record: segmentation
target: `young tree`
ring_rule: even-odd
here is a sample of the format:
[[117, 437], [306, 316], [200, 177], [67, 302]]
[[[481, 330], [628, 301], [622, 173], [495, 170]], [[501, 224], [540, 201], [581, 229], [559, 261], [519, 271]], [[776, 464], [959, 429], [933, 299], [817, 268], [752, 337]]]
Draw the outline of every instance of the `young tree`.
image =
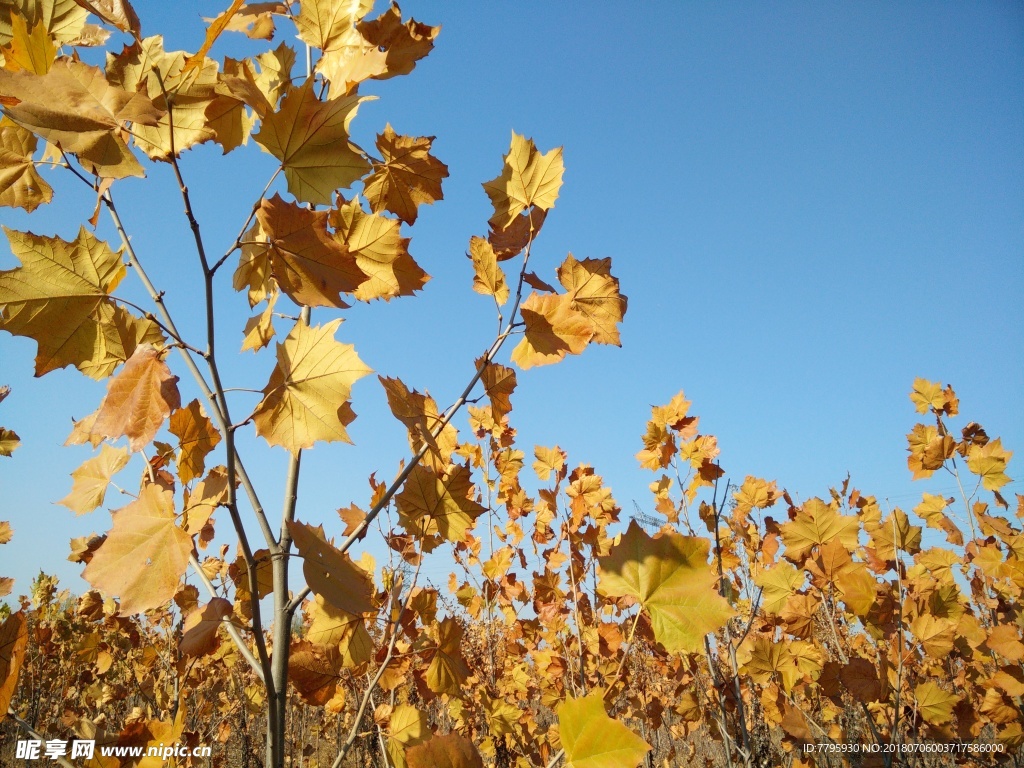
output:
[[[446, 409], [395, 378], [379, 377], [394, 415], [408, 428], [411, 452], [394, 481], [377, 486], [370, 510], [346, 510], [346, 539], [336, 546], [325, 539], [319, 520], [302, 519], [295, 501], [303, 451], [318, 442], [349, 442], [351, 386], [370, 372], [353, 347], [335, 339], [348, 302], [412, 296], [429, 278], [409, 252], [401, 227], [416, 222], [419, 206], [439, 201], [447, 167], [431, 154], [432, 139], [399, 135], [387, 124], [371, 152], [352, 143], [348, 131], [370, 82], [408, 74], [433, 47], [439, 28], [403, 18], [397, 4], [370, 20], [371, 3], [325, 0], [245, 6], [238, 0], [211, 22], [198, 52], [164, 51], [161, 36], [142, 36], [140, 18], [125, 0], [30, 0], [3, 7], [1, 79], [4, 204], [31, 210], [51, 202], [53, 190], [35, 169], [40, 162], [57, 165], [96, 194], [97, 211], [72, 237], [5, 230], [19, 267], [0, 273], [0, 329], [37, 341], [36, 376], [69, 366], [109, 384], [96, 412], [77, 423], [69, 443], [90, 443], [100, 451], [74, 473], [74, 488], [61, 503], [82, 515], [101, 506], [111, 479], [137, 455], [143, 458], [144, 479], [135, 500], [114, 513], [111, 531], [82, 545], [83, 576], [102, 596], [118, 598], [120, 616], [164, 610], [181, 595], [189, 569], [209, 591], [209, 602], [189, 605], [180, 651], [185, 656], [210, 652], [218, 626], [224, 627], [267, 691], [266, 765], [283, 766], [289, 683], [304, 656], [333, 646], [333, 665], [357, 643], [377, 642], [384, 655], [362, 700], [347, 746], [351, 745], [376, 685], [389, 668], [413, 591], [388, 584], [379, 595], [372, 575], [348, 554], [381, 512], [395, 505], [406, 536], [401, 555], [412, 561], [446, 541], [462, 547], [483, 509], [451, 420], [482, 388], [496, 424], [508, 413], [517, 373], [496, 360], [508, 341], [519, 338], [510, 358], [522, 369], [556, 362], [593, 344], [618, 344], [618, 325], [627, 307], [608, 260], [566, 258], [557, 271], [559, 290], [528, 270], [534, 240], [559, 193], [563, 169], [560, 148], [543, 153], [516, 133], [500, 174], [483, 186], [494, 207], [487, 236], [471, 238], [474, 291], [493, 297], [500, 330], [483, 348], [463, 391]], [[137, 252], [121, 211], [133, 201], [118, 194], [123, 179], [144, 176], [150, 162], [170, 165], [192, 236], [206, 325], [202, 339], [187, 338], [179, 331], [173, 294], [150, 280], [145, 264], [166, 255]], [[263, 190], [240, 190], [254, 201], [233, 242], [215, 253], [202, 224], [217, 211], [195, 209], [189, 189], [214, 175], [188, 166], [188, 149], [215, 141], [227, 154], [251, 140], [279, 162]], [[218, 283], [230, 279], [260, 311], [246, 322], [243, 351], [271, 345], [274, 317], [296, 316], [255, 408], [240, 406], [223, 382], [232, 358], [219, 343], [231, 319], [214, 298]], [[287, 453], [288, 479], [281, 520], [273, 520], [245, 460], [240, 435], [247, 428]], [[269, 40], [278, 25], [294, 25], [305, 50], [282, 44], [254, 57], [218, 63], [208, 55], [224, 33]], [[226, 508], [241, 555], [233, 563], [197, 557], [214, 535], [213, 513]], [[329, 642], [292, 641], [293, 618], [311, 592], [317, 602], [306, 604], [317, 638], [322, 622], [333, 622]], [[153, 302], [142, 308], [114, 293], [130, 270]], [[77, 50], [124, 39], [99, 68], [80, 60]], [[92, 234], [102, 212], [118, 236], [113, 246]], [[186, 403], [172, 366], [192, 381], [200, 396]], [[301, 557], [305, 586], [291, 581], [289, 563]], [[382, 633], [371, 641], [365, 621], [384, 623]], [[441, 649], [451, 640], [452, 624], [441, 624]], [[3, 431], [5, 456], [17, 437]]]

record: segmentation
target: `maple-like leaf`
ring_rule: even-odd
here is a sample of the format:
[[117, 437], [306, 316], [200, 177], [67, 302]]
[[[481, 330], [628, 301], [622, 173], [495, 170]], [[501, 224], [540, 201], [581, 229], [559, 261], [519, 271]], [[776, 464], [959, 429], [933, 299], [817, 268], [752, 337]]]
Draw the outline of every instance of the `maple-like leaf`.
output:
[[911, 630], [927, 654], [935, 659], [942, 659], [949, 655], [953, 648], [955, 637], [956, 623], [946, 618], [938, 617], [928, 614], [920, 614], [911, 624]]
[[382, 133], [378, 135], [376, 145], [384, 162], [373, 162], [373, 171], [364, 181], [364, 194], [375, 213], [385, 210], [395, 214], [403, 221], [409, 224], [415, 223], [420, 205], [433, 203], [443, 199], [442, 180], [449, 176], [447, 166], [429, 153], [434, 137], [418, 137], [398, 136], [388, 123]]
[[25, 658], [28, 639], [28, 628], [23, 610], [10, 614], [0, 627], [0, 710], [7, 716], [9, 706], [17, 689], [19, 674]]
[[20, 438], [16, 432], [2, 427], [0, 427], [0, 456], [6, 457], [10, 457], [15, 449], [20, 445]]
[[446, 693], [452, 696], [458, 696], [462, 684], [470, 676], [470, 670], [462, 655], [461, 646], [463, 635], [463, 629], [453, 617], [447, 617], [438, 626], [438, 642], [425, 675], [428, 686], [434, 693]]
[[348, 127], [360, 103], [369, 98], [356, 95], [323, 101], [317, 99], [311, 79], [285, 96], [279, 110], [263, 119], [260, 132], [253, 137], [258, 144], [280, 161], [286, 177], [289, 191], [301, 202], [329, 205], [336, 190], [348, 187], [371, 168], [358, 147], [349, 141]]
[[762, 609], [768, 613], [776, 615], [780, 614], [785, 606], [788, 598], [803, 586], [806, 575], [787, 562], [780, 562], [770, 569], [759, 571], [754, 577], [754, 583], [762, 589]]
[[970, 471], [981, 478], [982, 485], [986, 490], [997, 491], [1010, 482], [1010, 478], [1004, 473], [1013, 452], [1005, 450], [1002, 446], [1001, 439], [997, 438], [983, 445], [972, 444], [967, 456], [967, 464]]
[[633, 596], [650, 615], [655, 638], [671, 652], [699, 652], [704, 649], [704, 637], [722, 626], [736, 613], [717, 592], [718, 576], [707, 562], [709, 544], [707, 540], [665, 532], [652, 539], [633, 521], [619, 543], [612, 547], [608, 556], [598, 558], [601, 590], [609, 596]]
[[282, 290], [297, 303], [311, 307], [322, 306], [344, 308], [350, 306], [341, 299], [341, 293], [353, 293], [367, 278], [366, 273], [361, 270], [353, 254], [327, 232], [328, 211], [312, 211], [294, 204], [284, 202], [278, 194], [272, 198], [263, 200], [257, 214], [258, 223], [270, 241], [270, 262], [273, 276]]
[[[162, 37], [154, 36], [133, 44], [108, 60], [107, 75], [109, 81], [127, 91], [144, 93], [163, 114], [154, 126], [133, 126], [133, 140], [152, 159], [169, 160], [173, 151], [175, 156], [194, 145], [214, 139], [216, 134], [209, 124], [207, 111], [220, 96], [216, 89], [219, 83], [218, 66], [213, 60], [203, 57], [197, 60], [194, 68], [188, 69], [189, 55], [183, 51], [164, 51]], [[171, 131], [171, 118], [173, 118], [173, 138]]]
[[393, 415], [407, 427], [410, 446], [413, 453], [418, 453], [425, 442], [431, 450], [423, 459], [423, 463], [438, 472], [443, 472], [449, 463], [452, 455], [458, 444], [458, 432], [450, 422], [441, 427], [441, 415], [435, 400], [428, 394], [422, 394], [415, 390], [410, 391], [400, 379], [378, 377], [386, 392], [389, 406]]
[[112, 476], [121, 470], [129, 462], [130, 454], [127, 450], [104, 445], [99, 455], [85, 462], [72, 473], [73, 485], [71, 492], [58, 502], [80, 515], [93, 511], [103, 503], [104, 497]]
[[594, 336], [594, 329], [588, 318], [573, 309], [567, 295], [545, 295], [532, 293], [519, 309], [525, 326], [524, 337], [514, 349], [510, 358], [522, 369], [559, 362], [568, 354], [580, 354]]
[[170, 417], [169, 431], [179, 438], [180, 450], [177, 457], [178, 472], [182, 483], [187, 484], [205, 472], [205, 458], [221, 440], [221, 435], [211, 422], [198, 400], [193, 400], [188, 405], [173, 412]]
[[130, 92], [110, 84], [100, 69], [69, 59], [58, 59], [44, 76], [24, 71], [13, 73], [0, 69], [0, 92], [4, 93], [3, 110], [15, 122], [63, 150], [77, 155], [87, 170], [104, 177], [144, 176], [143, 170], [120, 136], [126, 122], [137, 126], [155, 126], [164, 114], [145, 94]]
[[390, 8], [374, 20], [360, 22], [356, 29], [369, 44], [385, 53], [385, 72], [375, 76], [376, 79], [386, 79], [396, 76], [407, 74], [412, 71], [417, 61], [428, 55], [433, 48], [434, 41], [440, 30], [440, 26], [431, 26], [411, 19], [403, 23], [399, 6], [393, 3]]
[[346, 668], [354, 668], [370, 660], [373, 655], [373, 642], [368, 633], [362, 615], [349, 613], [338, 608], [321, 595], [317, 594], [308, 614], [312, 619], [305, 638], [316, 645], [337, 647], [341, 654], [341, 665]]
[[280, 445], [293, 452], [310, 447], [318, 440], [351, 442], [345, 428], [355, 417], [349, 402], [352, 383], [372, 372], [358, 357], [353, 346], [337, 342], [333, 337], [342, 320], [337, 319], [323, 326], [310, 327], [301, 322], [296, 324], [285, 340], [277, 345], [277, 364], [263, 392], [264, 397], [253, 413], [256, 431], [272, 445]]
[[137, 36], [141, 35], [141, 25], [138, 17], [128, 0], [74, 0], [79, 5], [122, 32]]
[[122, 614], [129, 615], [161, 606], [173, 597], [186, 570], [193, 546], [191, 537], [176, 525], [173, 494], [155, 484], [147, 484], [135, 502], [113, 513], [113, 527], [105, 541], [96, 551], [82, 575], [95, 588], [107, 596], [120, 596]]
[[145, 344], [138, 347], [119, 373], [109, 383], [91, 430], [91, 435], [106, 438], [128, 437], [130, 451], [139, 452], [152, 440], [172, 411], [181, 407], [176, 378], [161, 358], [161, 353], [151, 345]]
[[178, 649], [183, 656], [203, 656], [214, 652], [219, 645], [218, 636], [218, 631], [224, 619], [232, 614], [233, 608], [232, 603], [223, 598], [215, 597], [208, 603], [198, 607], [186, 616], [182, 630], [182, 636]]
[[353, 562], [348, 556], [326, 542], [322, 536], [322, 531], [300, 522], [289, 521], [288, 526], [295, 544], [303, 560], [303, 572], [310, 589], [316, 594], [322, 596], [335, 607], [349, 614], [358, 615], [372, 611], [373, 607], [370, 598], [372, 586], [369, 575]]
[[31, 28], [26, 19], [19, 13], [11, 15], [11, 41], [3, 50], [4, 69], [15, 71], [23, 70], [42, 75], [49, 71], [56, 56], [56, 49], [48, 31], [44, 19], [39, 18]]
[[457, 733], [450, 733], [442, 736], [435, 735], [427, 741], [411, 748], [406, 753], [407, 768], [484, 768], [483, 760], [472, 741]]
[[274, 281], [271, 275], [271, 245], [258, 220], [241, 237], [240, 259], [232, 280], [233, 287], [237, 292], [247, 287], [249, 306], [254, 307], [269, 296], [274, 291]]
[[399, 519], [404, 528], [411, 533], [420, 536], [438, 533], [450, 542], [456, 543], [462, 541], [479, 516], [485, 512], [485, 508], [475, 501], [475, 491], [468, 466], [453, 465], [446, 474], [441, 476], [431, 469], [418, 464], [407, 479], [402, 491], [395, 498], [399, 513]]
[[581, 263], [570, 254], [557, 271], [559, 280], [566, 289], [569, 303], [573, 310], [585, 316], [594, 328], [592, 340], [596, 343], [621, 346], [618, 325], [623, 319], [627, 306], [627, 299], [619, 293], [619, 281], [611, 275], [611, 259], [584, 259]]
[[318, 646], [304, 640], [291, 643], [288, 664], [288, 679], [304, 701], [315, 706], [326, 706], [337, 694], [344, 695], [344, 689], [339, 689], [342, 668], [340, 654], [336, 647]]
[[[517, 385], [516, 374], [512, 368], [491, 362], [485, 367], [481, 375], [481, 380], [484, 385], [486, 393], [490, 401], [493, 415], [495, 420], [499, 421], [512, 410], [511, 397]], [[481, 361], [476, 362], [477, 366], [481, 365]]]
[[266, 307], [259, 313], [248, 319], [243, 330], [244, 339], [240, 351], [250, 350], [256, 352], [269, 345], [275, 334], [273, 323], [274, 310], [278, 293], [270, 295]]
[[933, 725], [939, 725], [951, 721], [953, 707], [960, 701], [960, 697], [944, 690], [934, 682], [926, 682], [919, 685], [913, 690], [917, 703], [918, 710], [925, 721]]
[[352, 0], [348, 2], [338, 2], [338, 0], [306, 0], [301, 6], [295, 22], [299, 38], [310, 46], [326, 51], [334, 48], [339, 41], [343, 39], [347, 31], [373, 8], [373, 0]]
[[379, 298], [389, 300], [394, 297], [411, 295], [422, 288], [430, 278], [419, 266], [408, 252], [409, 239], [400, 237], [400, 221], [376, 214], [366, 214], [356, 199], [330, 212], [329, 221], [335, 229], [334, 238], [345, 247], [354, 258], [357, 266], [367, 277], [356, 289], [353, 294], [356, 299], [367, 301]]
[[609, 717], [604, 707], [602, 692], [596, 692], [584, 697], [566, 699], [558, 708], [559, 735], [565, 755], [565, 768], [636, 768], [651, 749], [650, 745], [620, 722]]
[[[541, 208], [531, 208], [513, 219], [511, 223], [503, 227], [496, 227], [491, 224], [487, 239], [492, 246], [499, 262], [513, 258], [521, 252], [530, 242], [536, 238], [547, 215], [547, 211]], [[542, 282], [532, 273], [527, 273], [526, 282], [536, 289], [554, 292], [554, 288]]]
[[276, 30], [273, 15], [288, 15], [288, 8], [284, 3], [278, 2], [247, 3], [233, 15], [226, 25], [225, 31], [234, 31], [241, 32], [251, 39], [271, 40]]
[[32, 158], [38, 141], [32, 133], [15, 124], [6, 117], [0, 120], [0, 206], [11, 207], [19, 207], [31, 212], [42, 204], [49, 203], [52, 198], [52, 188], [37, 172]]
[[158, 328], [148, 320], [140, 320], [116, 305], [110, 295], [125, 275], [125, 267], [119, 255], [83, 228], [74, 241], [68, 241], [5, 229], [12, 251], [22, 263], [22, 267], [0, 272], [0, 330], [34, 339], [38, 345], [35, 374], [39, 376], [71, 364], [94, 379], [106, 377], [142, 343], [159, 343], [163, 338]]
[[514, 221], [515, 217], [532, 206], [547, 210], [553, 207], [561, 186], [564, 169], [561, 147], [544, 154], [539, 153], [532, 139], [528, 139], [513, 132], [510, 150], [505, 156], [503, 170], [499, 176], [483, 185], [494, 207], [494, 213], [490, 220], [492, 226], [503, 229]]
[[795, 562], [799, 562], [816, 546], [824, 544], [837, 538], [849, 552], [856, 548], [859, 525], [857, 518], [850, 516], [842, 516], [819, 499], [813, 498], [804, 504], [793, 520], [781, 526], [782, 538], [787, 546], [783, 556]]
[[475, 274], [473, 280], [473, 290], [480, 294], [493, 296], [497, 304], [501, 306], [508, 300], [510, 292], [504, 272], [498, 264], [494, 249], [488, 241], [480, 237], [473, 236], [470, 241], [469, 257], [472, 261]]

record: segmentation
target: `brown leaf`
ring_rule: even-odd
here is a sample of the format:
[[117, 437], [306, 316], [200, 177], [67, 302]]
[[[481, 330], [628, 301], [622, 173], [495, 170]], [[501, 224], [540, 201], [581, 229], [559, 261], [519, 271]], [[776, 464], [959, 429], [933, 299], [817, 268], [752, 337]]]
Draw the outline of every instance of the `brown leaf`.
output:
[[383, 158], [383, 163], [373, 162], [373, 171], [364, 181], [364, 194], [374, 212], [389, 211], [408, 224], [413, 224], [417, 220], [419, 206], [443, 199], [442, 180], [449, 176], [447, 166], [432, 156], [429, 151], [434, 137], [418, 137], [398, 136], [388, 123], [383, 133], [378, 135], [376, 145]]
[[593, 337], [594, 329], [587, 317], [574, 310], [567, 295], [544, 295], [533, 293], [523, 302], [520, 312], [526, 327], [524, 337], [512, 352], [511, 359], [522, 369], [559, 362], [568, 354], [580, 354]]
[[224, 619], [232, 614], [233, 608], [229, 601], [223, 598], [215, 597], [208, 603], [195, 609], [185, 619], [182, 629], [183, 633], [179, 646], [180, 653], [185, 656], [201, 656], [209, 654], [216, 650], [219, 644], [218, 631]]
[[179, 438], [178, 471], [182, 483], [187, 484], [205, 472], [205, 458], [221, 440], [221, 434], [212, 424], [198, 400], [193, 400], [188, 405], [173, 412], [170, 418], [169, 431]]
[[452, 733], [442, 736], [434, 736], [425, 742], [409, 749], [406, 754], [408, 768], [484, 768], [484, 764], [480, 755], [473, 743], [468, 739], [456, 733]]
[[175, 378], [160, 357], [160, 353], [151, 345], [145, 344], [140, 346], [125, 364], [120, 373], [110, 381], [106, 395], [101, 403], [91, 435], [110, 438], [129, 437], [129, 449], [134, 452], [141, 451], [155, 436], [172, 410], [180, 407], [180, 399]]
[[83, 573], [83, 577], [106, 596], [120, 596], [122, 614], [129, 615], [161, 606], [173, 597], [186, 570], [192, 549], [192, 539], [175, 524], [173, 493], [151, 484], [145, 487], [138, 500], [113, 513], [113, 528], [105, 542], [98, 548]]
[[398, 5], [393, 3], [390, 8], [375, 20], [357, 23], [357, 30], [372, 46], [385, 53], [386, 72], [376, 75], [376, 79], [386, 79], [411, 72], [417, 61], [428, 55], [433, 48], [435, 39], [440, 30], [440, 26], [430, 26], [411, 19], [403, 23]]
[[17, 687], [19, 673], [24, 660], [28, 639], [27, 625], [23, 611], [19, 611], [10, 615], [0, 627], [0, 710], [6, 718], [8, 709]]
[[[497, 228], [492, 224], [487, 238], [494, 250], [498, 261], [504, 261], [512, 258], [517, 255], [538, 235], [548, 212], [542, 208], [532, 208], [515, 217], [512, 222], [503, 228]], [[554, 288], [546, 288], [550, 292], [554, 292]], [[531, 284], [540, 291], [538, 286]]]
[[303, 560], [303, 572], [310, 589], [316, 594], [322, 596], [335, 607], [349, 614], [362, 614], [374, 610], [371, 601], [371, 581], [369, 575], [353, 562], [347, 554], [342, 553], [324, 540], [322, 530], [296, 521], [289, 521], [288, 528]]
[[[517, 384], [515, 370], [492, 362], [485, 367], [480, 377], [491, 404], [492, 412], [496, 421], [499, 421], [512, 410], [510, 398]], [[480, 366], [480, 361], [477, 361], [476, 365]]]
[[37, 172], [33, 160], [38, 139], [31, 133], [5, 118], [0, 123], [0, 206], [22, 208], [28, 212], [32, 212], [41, 204], [50, 202], [52, 198], [52, 189]]
[[119, 30], [135, 37], [141, 37], [141, 25], [138, 17], [128, 0], [74, 0], [77, 4]]
[[345, 308], [350, 306], [341, 299], [340, 293], [353, 293], [368, 277], [359, 267], [354, 256], [346, 247], [327, 233], [328, 211], [312, 211], [294, 204], [284, 202], [280, 195], [263, 201], [257, 215], [258, 221], [271, 242], [270, 258], [273, 275], [284, 292], [297, 303], [311, 307], [326, 306]]
[[144, 176], [143, 170], [121, 137], [121, 132], [127, 122], [139, 125], [156, 125], [164, 113], [143, 93], [131, 93], [108, 83], [102, 71], [78, 61], [58, 59], [46, 75], [38, 75], [24, 71], [12, 73], [0, 69], [0, 92], [5, 94], [5, 112], [15, 122], [51, 143], [77, 155], [89, 171], [105, 177]]

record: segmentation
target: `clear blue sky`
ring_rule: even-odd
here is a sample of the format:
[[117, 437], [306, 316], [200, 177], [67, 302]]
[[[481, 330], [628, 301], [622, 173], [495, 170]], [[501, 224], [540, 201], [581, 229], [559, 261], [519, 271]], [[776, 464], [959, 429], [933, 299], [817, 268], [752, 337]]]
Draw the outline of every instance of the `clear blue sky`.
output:
[[[627, 519], [635, 501], [649, 510], [648, 473], [633, 458], [650, 409], [684, 388], [704, 431], [718, 435], [727, 476], [740, 482], [747, 473], [776, 480], [799, 498], [825, 494], [849, 472], [858, 488], [910, 508], [924, 491], [950, 491], [948, 480], [911, 484], [903, 438], [917, 418], [906, 395], [916, 375], [954, 384], [967, 420], [977, 420], [1018, 454], [1008, 473], [1017, 480], [1024, 439], [1024, 8], [1020, 3], [593, 3], [439, 3], [405, 1], [404, 13], [443, 27], [435, 51], [407, 77], [363, 87], [381, 99], [363, 106], [354, 124], [355, 139], [367, 148], [387, 121], [400, 133], [437, 136], [433, 151], [450, 166], [444, 201], [424, 210], [412, 231], [412, 254], [433, 277], [422, 296], [347, 310], [338, 339], [353, 343], [369, 366], [450, 403], [493, 334], [492, 302], [470, 291], [469, 236], [485, 233], [490, 208], [480, 183], [497, 175], [513, 129], [534, 138], [541, 149], [565, 146], [565, 185], [535, 250], [536, 267], [548, 279], [569, 250], [579, 257], [611, 257], [629, 305], [620, 348], [595, 347], [558, 365], [520, 373], [512, 418], [530, 462], [533, 444], [559, 444], [577, 462], [589, 462], [610, 482]], [[0, 459], [0, 519], [11, 519], [16, 538], [0, 550], [0, 574], [16, 576], [15, 595], [41, 566], [80, 591], [79, 567], [65, 562], [68, 538], [110, 528], [106, 512], [80, 518], [53, 503], [71, 488], [70, 472], [90, 455], [86, 448], [60, 448], [74, 418], [94, 411], [105, 389], [70, 369], [31, 379], [34, 342], [0, 336], [0, 380], [15, 391], [0, 407], [0, 422], [24, 438], [13, 459]], [[403, 428], [389, 415], [380, 386], [370, 377], [354, 386], [354, 446], [321, 445], [304, 455], [299, 517], [340, 534], [334, 509], [368, 499], [367, 474], [390, 478], [407, 451]], [[139, 252], [183, 325], [196, 333], [199, 313], [189, 293], [197, 275], [187, 231], [167, 167], [156, 167], [147, 179], [114, 186]], [[253, 145], [221, 160], [219, 148], [208, 146], [189, 152], [184, 163], [207, 237], [222, 252], [272, 169], [272, 159]], [[196, 49], [204, 33], [198, 17], [215, 15], [226, 2], [136, 3], [146, 34], [165, 33], [168, 48]], [[56, 183], [56, 201], [31, 217], [2, 208], [3, 224], [71, 238], [93, 202], [67, 183]], [[278, 509], [285, 452], [258, 447], [251, 463], [270, 509]], [[273, 350], [231, 362], [230, 385], [262, 388], [273, 364]], [[222, 286], [235, 318], [222, 326], [222, 349], [240, 344], [245, 301]], [[217, 55], [255, 50], [238, 37]], [[448, 568], [440, 561], [426, 572], [442, 585]], [[139, 467], [134, 463], [119, 480], [131, 487]], [[179, 362], [185, 399], [195, 395]], [[256, 404], [240, 394], [236, 414]], [[0, 269], [15, 266], [4, 247]], [[335, 316], [318, 309], [314, 323]], [[99, 234], [114, 240], [106, 221]]]

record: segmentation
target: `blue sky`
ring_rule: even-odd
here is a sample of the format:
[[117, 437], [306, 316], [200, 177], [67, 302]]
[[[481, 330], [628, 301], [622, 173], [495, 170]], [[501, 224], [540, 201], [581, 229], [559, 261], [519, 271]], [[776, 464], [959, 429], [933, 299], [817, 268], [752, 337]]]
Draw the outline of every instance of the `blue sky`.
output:
[[[850, 473], [855, 487], [909, 509], [926, 491], [951, 491], [954, 482], [910, 483], [903, 437], [917, 419], [906, 395], [916, 375], [954, 384], [967, 420], [977, 420], [1014, 452], [1024, 448], [1024, 253], [1024, 7], [1017, 3], [609, 3], [581, 4], [406, 1], [404, 13], [443, 27], [435, 51], [408, 76], [362, 88], [381, 99], [364, 105], [353, 126], [355, 140], [368, 149], [387, 121], [400, 133], [437, 136], [433, 152], [450, 166], [444, 201], [425, 209], [412, 231], [412, 254], [434, 278], [419, 297], [353, 307], [339, 333], [374, 370], [431, 393], [444, 405], [456, 397], [494, 333], [491, 301], [470, 291], [472, 270], [464, 256], [470, 235], [484, 234], [491, 206], [479, 184], [497, 175], [513, 129], [534, 138], [541, 150], [565, 146], [565, 185], [534, 252], [535, 267], [548, 280], [568, 251], [579, 257], [610, 257], [629, 304], [620, 348], [595, 347], [558, 365], [520, 373], [512, 417], [522, 450], [556, 443], [606, 477], [627, 517], [635, 501], [649, 510], [649, 474], [634, 461], [649, 409], [684, 389], [704, 432], [718, 435], [727, 476], [740, 482], [748, 473], [776, 480], [800, 499], [823, 494]], [[90, 455], [86, 448], [60, 448], [72, 422], [95, 409], [105, 388], [68, 369], [32, 380], [33, 342], [0, 335], [0, 380], [14, 391], [0, 407], [0, 424], [16, 430], [25, 442], [12, 459], [0, 459], [0, 519], [11, 519], [16, 539], [3, 548], [1, 574], [16, 576], [15, 595], [41, 566], [80, 591], [79, 567], [65, 562], [68, 538], [110, 528], [105, 511], [80, 518], [54, 503], [71, 489], [70, 472]], [[339, 534], [335, 508], [368, 501], [367, 474], [390, 478], [407, 451], [403, 428], [391, 418], [380, 386], [370, 377], [354, 386], [353, 446], [321, 445], [304, 455], [299, 517]], [[114, 186], [141, 257], [184, 327], [198, 333], [194, 256], [168, 169], [155, 166], [147, 179]], [[216, 146], [191, 150], [183, 163], [207, 237], [219, 253], [231, 240], [274, 165], [254, 144], [222, 159]], [[145, 34], [165, 33], [168, 49], [196, 49], [203, 36], [199, 16], [215, 16], [225, 2], [136, 3]], [[52, 174], [56, 201], [30, 217], [2, 208], [5, 225], [70, 239], [93, 206], [87, 195]], [[260, 478], [266, 507], [278, 509], [285, 453], [253, 443], [251, 465]], [[262, 388], [273, 364], [272, 351], [229, 359], [230, 385]], [[222, 285], [224, 350], [240, 343], [246, 301]], [[238, 36], [215, 55], [257, 52]], [[187, 401], [195, 395], [181, 365], [174, 363]], [[438, 562], [426, 574], [443, 585], [448, 567]], [[239, 415], [256, 404], [241, 394], [233, 407]], [[119, 479], [128, 489], [136, 482], [134, 464]], [[130, 276], [125, 295], [142, 297]], [[4, 247], [0, 269], [15, 266]], [[335, 316], [318, 309], [314, 323]], [[98, 233], [114, 240], [106, 221]]]

